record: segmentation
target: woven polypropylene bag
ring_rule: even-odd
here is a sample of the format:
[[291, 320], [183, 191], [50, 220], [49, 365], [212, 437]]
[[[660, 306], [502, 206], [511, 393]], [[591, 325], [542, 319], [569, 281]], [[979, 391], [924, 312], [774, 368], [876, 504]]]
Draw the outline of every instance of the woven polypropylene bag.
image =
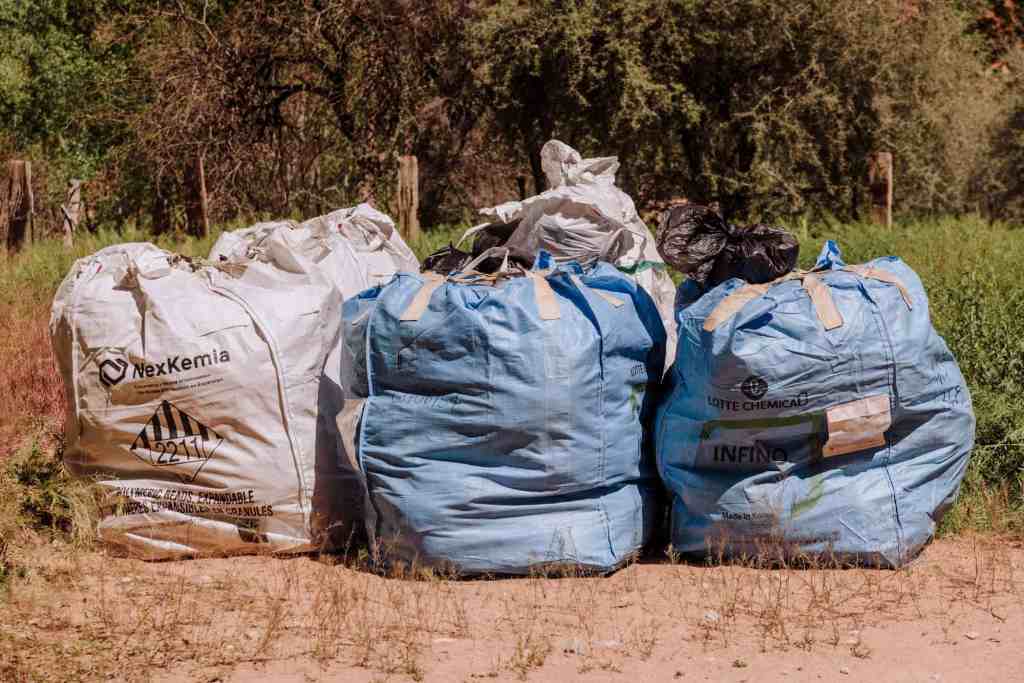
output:
[[[596, 570], [610, 570], [634, 554], [648, 539], [655, 520], [657, 483], [647, 436], [651, 406], [649, 389], [662, 375], [665, 334], [654, 302], [634, 281], [606, 263], [585, 271], [568, 264], [549, 274], [477, 281], [406, 274], [345, 304], [345, 386], [366, 397], [357, 454], [368, 484], [370, 535], [386, 558], [471, 573], [527, 573], [544, 564], [573, 564]], [[542, 306], [537, 291], [548, 291]]]
[[927, 298], [918, 276], [898, 258], [889, 257], [847, 268], [830, 242], [814, 270], [770, 284], [752, 285], [733, 279], [679, 308], [679, 348], [657, 416], [658, 469], [672, 496], [672, 543], [678, 552], [754, 557], [815, 555], [897, 567], [913, 557], [933, 535], [938, 521], [955, 499], [973, 446], [975, 423], [970, 394], [953, 356], [930, 322]]
[[324, 362], [339, 338], [341, 297], [336, 287], [314, 265], [290, 249], [283, 232], [269, 234], [263, 258], [222, 266], [190, 261], [145, 243], [113, 246], [76, 262], [55, 295], [51, 319], [52, 343], [64, 383], [67, 402], [65, 463], [73, 474], [97, 480], [106, 493], [98, 532], [105, 541], [143, 558], [172, 558], [192, 555], [311, 550], [334, 525], [340, 510], [361, 510], [362, 497], [338, 501], [337, 461], [342, 449], [333, 422], [341, 407], [325, 389]]

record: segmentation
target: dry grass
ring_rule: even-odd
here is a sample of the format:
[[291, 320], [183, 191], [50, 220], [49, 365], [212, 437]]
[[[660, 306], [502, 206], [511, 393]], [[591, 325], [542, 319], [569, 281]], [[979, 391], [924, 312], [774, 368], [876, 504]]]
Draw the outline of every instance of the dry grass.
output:
[[63, 420], [64, 402], [61, 382], [50, 348], [48, 325], [48, 310], [42, 307], [17, 305], [13, 306], [0, 306], [0, 329], [5, 331], [0, 338], [0, 413], [4, 417], [0, 422], [0, 459], [22, 445], [26, 435], [53, 428]]
[[24, 569], [0, 600], [0, 680], [92, 680], [108, 676], [143, 681], [156, 671], [179, 670], [193, 673], [298, 658], [418, 681], [426, 677], [448, 648], [479, 653], [472, 678], [513, 677], [524, 680], [555, 658], [573, 662], [578, 673], [624, 671], [631, 664], [688, 647], [727, 652], [739, 642], [765, 652], [796, 650], [844, 652], [857, 659], [872, 658], [873, 647], [861, 637], [866, 629], [893, 622], [920, 621], [938, 626], [937, 640], [952, 642], [962, 636], [962, 623], [980, 616], [999, 624], [1020, 601], [1020, 551], [980, 536], [960, 542], [938, 562], [921, 561], [899, 571], [814, 567], [765, 569], [758, 561], [711, 566], [678, 563], [634, 564], [610, 577], [548, 578], [460, 581], [422, 572], [383, 576], [335, 559], [254, 557], [171, 563], [143, 563], [40, 539], [18, 548], [17, 564]]

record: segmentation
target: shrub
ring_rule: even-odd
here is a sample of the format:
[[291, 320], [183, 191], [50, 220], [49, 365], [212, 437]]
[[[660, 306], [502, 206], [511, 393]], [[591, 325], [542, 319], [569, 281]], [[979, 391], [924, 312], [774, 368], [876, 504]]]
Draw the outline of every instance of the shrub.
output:
[[[503, 0], [490, 5], [472, 31], [497, 131], [517, 158], [528, 159], [540, 185], [539, 147], [550, 135], [558, 136], [592, 154], [619, 154], [624, 187], [648, 199], [683, 196], [699, 201], [718, 200], [727, 214], [790, 215], [809, 211], [856, 217], [865, 201], [863, 189], [868, 152], [890, 149], [896, 157], [896, 206], [907, 212], [965, 211], [978, 203], [971, 177], [987, 164], [994, 148], [988, 136], [1005, 114], [1012, 89], [1005, 79], [987, 70], [982, 40], [968, 32], [973, 19], [949, 2], [884, 0], [877, 2], [815, 0], [799, 3], [724, 0], [660, 2], [652, 0], [560, 2]], [[995, 174], [1004, 181], [1015, 176], [1008, 167]]]
[[0, 586], [4, 583], [15, 568], [11, 552], [21, 535], [36, 532], [52, 534], [78, 548], [89, 547], [95, 538], [96, 522], [99, 516], [98, 491], [90, 482], [71, 477], [65, 469], [61, 459], [61, 449], [50, 440], [39, 436], [5, 461], [0, 461]]
[[17, 486], [17, 513], [28, 526], [61, 534], [66, 539], [79, 544], [87, 544], [91, 541], [98, 515], [97, 502], [94, 489], [89, 482], [71, 476], [65, 469], [60, 448], [47, 448], [42, 439], [37, 439], [14, 455], [5, 465], [7, 479]]

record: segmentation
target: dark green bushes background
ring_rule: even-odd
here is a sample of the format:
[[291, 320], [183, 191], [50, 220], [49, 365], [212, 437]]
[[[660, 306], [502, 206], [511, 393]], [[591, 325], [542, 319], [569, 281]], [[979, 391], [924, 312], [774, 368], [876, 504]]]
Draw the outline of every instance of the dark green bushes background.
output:
[[889, 149], [896, 159], [896, 207], [904, 216], [973, 212], [1018, 220], [1024, 211], [1024, 59], [1020, 36], [994, 33], [981, 18], [990, 9], [1017, 14], [1016, 3], [985, 0], [806, 0], [434, 0], [0, 0], [0, 108], [0, 156], [34, 160], [45, 214], [53, 224], [67, 177], [85, 177], [91, 225], [154, 222], [155, 231], [184, 227], [190, 163], [204, 157], [213, 218], [219, 221], [261, 212], [309, 214], [372, 197], [384, 208], [393, 198], [398, 154], [419, 156], [423, 223], [432, 226], [516, 194], [516, 176], [524, 176], [531, 192], [543, 186], [539, 147], [555, 136], [591, 155], [619, 155], [621, 184], [644, 206], [673, 196], [720, 203], [730, 218], [837, 217], [846, 221], [864, 215], [866, 154]]

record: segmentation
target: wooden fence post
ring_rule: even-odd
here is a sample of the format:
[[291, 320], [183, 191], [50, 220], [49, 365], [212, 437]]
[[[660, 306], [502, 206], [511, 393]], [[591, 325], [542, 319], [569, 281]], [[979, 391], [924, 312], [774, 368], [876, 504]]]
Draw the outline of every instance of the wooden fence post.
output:
[[406, 241], [416, 241], [420, 235], [420, 228], [418, 218], [418, 162], [415, 156], [408, 155], [399, 157], [398, 198], [398, 212], [400, 231]]
[[200, 154], [196, 159], [198, 182], [199, 202], [201, 226], [201, 237], [205, 238], [209, 236], [210, 232], [208, 199], [205, 175], [205, 165], [204, 154]]
[[190, 194], [187, 205], [187, 212], [190, 232], [197, 237], [204, 238], [209, 235], [209, 221], [208, 200], [205, 179], [204, 157], [201, 152], [195, 158], [188, 170], [188, 190]]
[[67, 187], [65, 203], [60, 207], [63, 215], [62, 227], [63, 243], [66, 248], [71, 248], [73, 244], [73, 235], [80, 221], [82, 207], [81, 194], [81, 180], [75, 179], [69, 179]]
[[5, 175], [0, 180], [0, 244], [10, 251], [17, 251], [32, 240], [32, 222], [34, 211], [34, 198], [31, 185], [31, 162], [14, 160], [8, 163]]
[[871, 201], [871, 217], [873, 222], [884, 225], [888, 228], [892, 227], [893, 171], [893, 158], [891, 152], [877, 152], [869, 156], [868, 184]]
[[24, 182], [24, 218], [25, 224], [24, 228], [25, 242], [30, 245], [36, 238], [34, 194], [32, 184], [31, 162], [24, 160], [23, 184]]

